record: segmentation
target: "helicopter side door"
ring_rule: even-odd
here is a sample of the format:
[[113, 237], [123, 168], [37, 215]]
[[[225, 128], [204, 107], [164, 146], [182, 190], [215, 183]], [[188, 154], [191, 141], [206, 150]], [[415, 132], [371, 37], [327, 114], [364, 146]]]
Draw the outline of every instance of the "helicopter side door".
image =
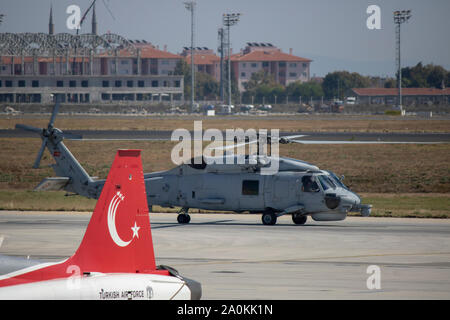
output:
[[291, 175], [286, 174], [282, 173], [270, 176], [266, 176], [267, 179], [271, 179], [272, 185], [272, 191], [271, 198], [267, 197], [266, 200], [266, 207], [270, 207], [275, 209], [282, 210], [290, 206], [297, 204], [296, 189], [295, 181], [297, 180]]
[[196, 207], [211, 210], [229, 210], [233, 211], [238, 209], [239, 203], [237, 200], [239, 196], [237, 190], [239, 187], [239, 174], [227, 174], [205, 173], [198, 177], [198, 179], [202, 179], [202, 187], [195, 192], [195, 196], [196, 204], [192, 207]]
[[264, 177], [258, 174], [247, 173], [249, 174], [241, 174], [236, 176], [240, 180], [239, 190], [239, 209], [242, 210], [259, 211], [264, 210]]

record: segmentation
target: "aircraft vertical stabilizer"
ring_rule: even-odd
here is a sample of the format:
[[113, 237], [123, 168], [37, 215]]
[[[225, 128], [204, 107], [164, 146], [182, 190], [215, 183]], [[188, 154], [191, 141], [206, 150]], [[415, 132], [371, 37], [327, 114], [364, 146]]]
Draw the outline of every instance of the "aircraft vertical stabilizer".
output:
[[165, 275], [169, 275], [168, 270], [156, 270], [155, 261], [143, 173], [140, 150], [118, 150], [100, 197], [91, 218], [82, 242], [74, 255], [65, 261], [58, 263], [51, 263], [32, 267], [4, 276], [0, 276], [0, 287], [59, 278], [66, 278], [72, 275], [75, 266], [81, 275], [92, 272], [107, 273], [151, 273]]
[[156, 270], [146, 194], [140, 150], [119, 150], [117, 153], [81, 244], [71, 260], [81, 266], [83, 270], [88, 271], [105, 272], [146, 273]]

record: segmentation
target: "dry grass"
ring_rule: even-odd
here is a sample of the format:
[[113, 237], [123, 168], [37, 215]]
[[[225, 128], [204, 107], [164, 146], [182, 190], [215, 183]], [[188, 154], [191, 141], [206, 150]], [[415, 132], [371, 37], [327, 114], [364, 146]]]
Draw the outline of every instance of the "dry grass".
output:
[[[441, 132], [450, 132], [450, 120], [439, 120], [409, 119], [394, 117], [380, 119], [371, 117], [364, 119], [336, 115], [332, 117], [300, 116], [287, 116], [266, 118], [262, 117], [258, 118], [253, 117], [245, 118], [215, 118], [191, 117], [187, 119], [180, 117], [129, 117], [125, 118], [117, 117], [89, 117], [83, 118], [59, 116], [56, 121], [56, 126], [64, 130], [84, 130], [88, 129], [107, 130], [158, 130], [171, 131], [178, 128], [193, 130], [193, 120], [203, 120], [203, 129], [216, 128], [222, 130], [230, 128], [257, 129], [278, 129], [283, 132], [296, 132], [300, 131], [313, 132]], [[13, 117], [0, 119], [0, 129], [12, 129], [19, 123], [40, 127], [46, 127], [48, 123], [48, 116], [43, 117], [29, 118]]]
[[450, 144], [434, 145], [406, 145], [310, 145], [301, 147], [288, 145], [280, 147], [280, 154], [286, 156], [307, 161], [315, 164], [324, 169], [330, 170], [340, 175], [345, 175], [345, 183], [358, 192], [395, 193], [427, 193], [431, 192], [444, 193], [450, 192]]
[[[345, 183], [358, 193], [362, 193], [364, 203], [374, 204], [373, 215], [378, 216], [450, 217], [450, 144], [432, 145], [406, 145], [280, 145], [280, 155], [304, 160], [315, 164], [324, 169], [331, 170], [340, 175], [346, 175]], [[39, 139], [6, 138], [0, 140], [0, 209], [33, 210], [73, 210], [92, 211], [96, 201], [77, 196], [63, 197], [64, 192], [36, 193], [31, 191], [45, 176], [54, 176], [54, 171], [48, 166], [54, 162], [46, 150], [39, 170], [33, 170], [31, 166], [41, 143]], [[379, 120], [368, 118], [364, 120], [338, 116], [334, 118], [308, 116], [304, 117], [296, 116], [292, 118], [284, 117], [235, 119], [228, 118], [203, 119], [203, 129], [214, 128], [223, 130], [229, 128], [243, 128], [266, 129], [277, 128], [281, 131], [396, 132], [450, 132], [450, 120], [417, 120], [398, 118]], [[95, 142], [65, 141], [66, 144], [90, 175], [105, 178], [118, 148], [141, 148], [144, 172], [166, 170], [175, 166], [170, 160], [171, 149], [176, 143], [168, 141], [133, 141]], [[56, 125], [65, 130], [97, 129], [102, 130], [171, 130], [182, 127], [192, 131], [194, 117], [183, 119], [179, 117], [82, 118], [66, 117], [58, 117]], [[17, 122], [45, 128], [49, 118], [45, 117], [0, 119], [0, 129], [13, 128]]]
[[[374, 204], [373, 216], [450, 217], [450, 144], [432, 145], [406, 145], [304, 145], [280, 145], [280, 155], [304, 160], [346, 176], [345, 183], [357, 192], [362, 194], [364, 203]], [[41, 179], [47, 176], [54, 176], [53, 170], [47, 166], [54, 162], [46, 150], [40, 168], [36, 170], [31, 168], [40, 144], [40, 139], [25, 138], [12, 138], [0, 140], [0, 205], [0, 209], [15, 210], [70, 210], [92, 211], [96, 201], [77, 196], [63, 197], [64, 192], [36, 193], [31, 191]], [[67, 141], [66, 144], [90, 175], [105, 178], [118, 148], [133, 148], [142, 149], [144, 172], [164, 170], [174, 167], [170, 160], [171, 149], [176, 144], [170, 141], [122, 142], [92, 142]], [[154, 210], [161, 211], [160, 207]]]
[[363, 193], [361, 195], [364, 203], [369, 203], [373, 205], [372, 216], [405, 217], [432, 218], [450, 218], [450, 193], [442, 194], [437, 193], [425, 194], [387, 194]]
[[[280, 155], [303, 160], [316, 164], [321, 168], [334, 171], [339, 175], [345, 175], [345, 183], [357, 192], [384, 193], [450, 193], [450, 144], [428, 145], [406, 145], [280, 145]], [[170, 159], [171, 150], [176, 142], [164, 141], [112, 141], [108, 142], [94, 141], [67, 141], [66, 144], [90, 175], [105, 178], [118, 148], [130, 148], [143, 149], [142, 154], [144, 173], [169, 169], [175, 166]], [[47, 176], [54, 176], [53, 170], [47, 166], [54, 162], [46, 150], [39, 170], [31, 167], [40, 145], [40, 139], [22, 138], [0, 139], [0, 189], [31, 189], [43, 178]]]

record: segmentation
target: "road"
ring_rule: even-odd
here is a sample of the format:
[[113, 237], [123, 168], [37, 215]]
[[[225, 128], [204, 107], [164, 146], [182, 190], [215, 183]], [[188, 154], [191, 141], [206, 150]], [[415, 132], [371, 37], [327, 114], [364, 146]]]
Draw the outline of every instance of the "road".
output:
[[[193, 214], [189, 225], [178, 225], [175, 214], [151, 213], [152, 232], [155, 248], [156, 262], [174, 267], [183, 275], [202, 282], [204, 299], [450, 299], [450, 220], [429, 219], [373, 218], [351, 217], [339, 222], [315, 222], [309, 218], [305, 226], [294, 225], [288, 216], [280, 217], [276, 226], [266, 226], [261, 224], [259, 215], [233, 214]], [[71, 255], [79, 245], [90, 217], [87, 213], [16, 212], [0, 211], [0, 238], [2, 242], [0, 253], [15, 256], [27, 256], [48, 261], [61, 260]], [[380, 269], [380, 289], [367, 289], [367, 279], [373, 275], [366, 272], [372, 264]]]

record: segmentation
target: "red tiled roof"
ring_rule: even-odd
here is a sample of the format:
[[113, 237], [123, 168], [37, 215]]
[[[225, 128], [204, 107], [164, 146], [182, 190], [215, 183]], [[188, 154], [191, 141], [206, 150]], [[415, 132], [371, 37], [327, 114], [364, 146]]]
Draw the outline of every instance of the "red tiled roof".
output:
[[[215, 63], [213, 62], [217, 62], [220, 61], [220, 58], [214, 54], [200, 54], [196, 53], [195, 55], [194, 53], [194, 65], [211, 65]], [[184, 58], [189, 65], [191, 62], [191, 55], [189, 54]]]
[[141, 49], [141, 58], [150, 58], [169, 59], [180, 59], [183, 58], [179, 55], [171, 53], [167, 51], [163, 51], [149, 46]]
[[[433, 88], [402, 88], [402, 95], [409, 96], [416, 96], [437, 95], [450, 95], [450, 88], [441, 89]], [[394, 96], [398, 95], [398, 88], [352, 88], [354, 93], [360, 96]]]
[[248, 62], [257, 61], [281, 61], [304, 62], [311, 62], [312, 60], [305, 58], [300, 57], [278, 51], [269, 51], [257, 50], [244, 54], [240, 54], [242, 53], [232, 55], [231, 58], [232, 61], [250, 61]]

